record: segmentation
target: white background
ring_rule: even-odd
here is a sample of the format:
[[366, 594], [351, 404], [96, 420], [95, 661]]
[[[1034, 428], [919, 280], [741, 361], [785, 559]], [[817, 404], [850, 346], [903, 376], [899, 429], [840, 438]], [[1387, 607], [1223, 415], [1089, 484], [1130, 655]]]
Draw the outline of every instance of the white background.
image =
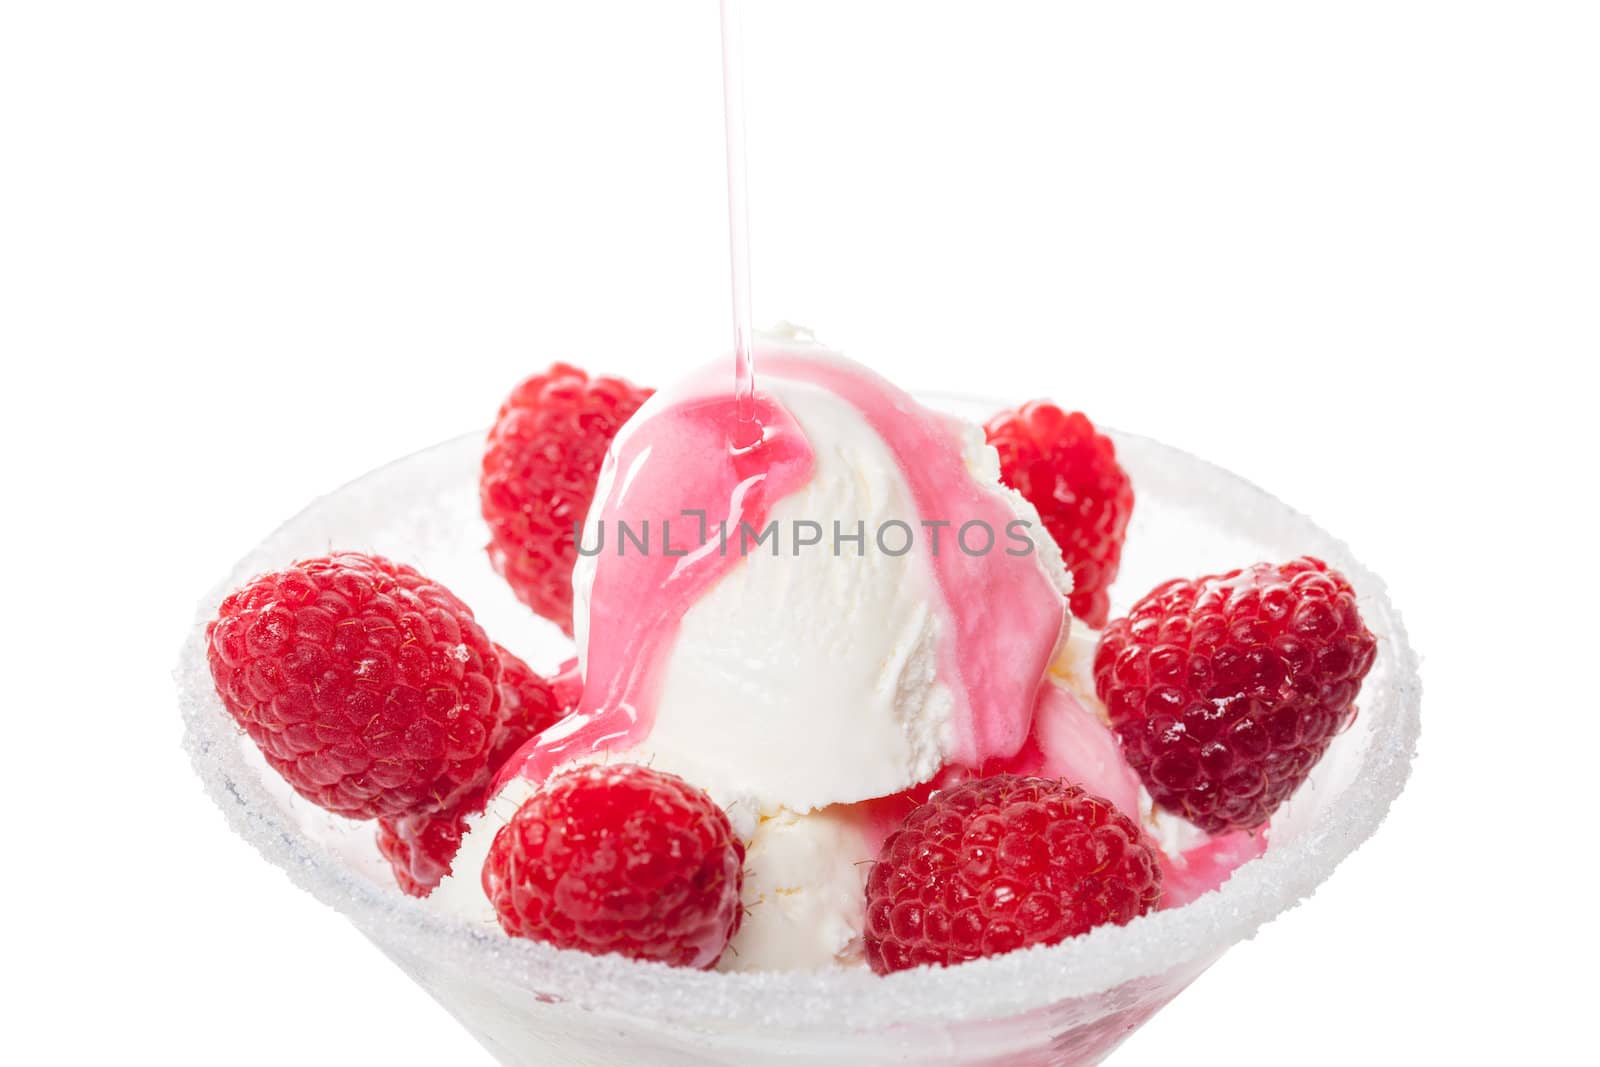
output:
[[[1595, 866], [1591, 833], [1596, 747], [1593, 368], [1600, 353], [1600, 86], [1594, 6], [1543, 2], [756, 4], [747, 22], [756, 318], [797, 320], [906, 385], [1055, 399], [1221, 462], [1312, 514], [1387, 578], [1425, 660], [1424, 739], [1412, 782], [1385, 826], [1311, 901], [1240, 946], [1127, 1044], [1117, 1063], [1573, 1061], [1588, 1047]], [[3, 593], [6, 976], [21, 989], [0, 1035], [9, 1062], [485, 1063], [463, 1031], [353, 931], [230, 835], [183, 759], [169, 671], [198, 596], [257, 540], [309, 499], [388, 459], [486, 423], [513, 380], [559, 357], [656, 383], [728, 346], [716, 5], [711, 3], [16, 2], [0, 3], [0, 360], [6, 508]]]

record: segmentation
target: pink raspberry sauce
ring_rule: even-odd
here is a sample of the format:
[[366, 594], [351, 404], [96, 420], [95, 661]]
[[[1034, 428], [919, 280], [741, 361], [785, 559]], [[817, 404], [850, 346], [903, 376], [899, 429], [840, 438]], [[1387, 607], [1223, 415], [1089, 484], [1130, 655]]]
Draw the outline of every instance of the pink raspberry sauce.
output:
[[[811, 382], [836, 394], [860, 411], [894, 456], [916, 504], [920, 521], [949, 521], [941, 551], [930, 555], [948, 624], [942, 630], [941, 678], [958, 700], [953, 719], [958, 729], [953, 761], [970, 766], [1016, 753], [1028, 737], [1039, 687], [1067, 621], [1065, 601], [1033, 554], [1009, 556], [1003, 546], [1006, 528], [1017, 517], [1004, 495], [979, 485], [965, 465], [956, 419], [926, 410], [909, 395], [864, 368], [847, 362], [780, 351], [763, 355], [761, 364], [782, 376]], [[980, 521], [995, 533], [996, 542], [987, 553], [971, 555], [956, 542], [961, 525]]]
[[517, 774], [540, 781], [564, 761], [597, 752], [632, 747], [648, 737], [653, 721], [653, 698], [683, 615], [715, 581], [741, 560], [736, 550], [723, 553], [715, 532], [701, 545], [699, 523], [682, 512], [703, 509], [708, 529], [737, 531], [741, 522], [760, 530], [773, 503], [806, 484], [813, 466], [812, 449], [792, 416], [768, 396], [758, 393], [753, 403], [762, 438], [748, 449], [735, 448], [731, 438], [738, 425], [736, 399], [730, 395], [694, 397], [655, 411], [632, 432], [620, 433], [606, 462], [614, 475], [600, 512], [609, 522], [625, 521], [637, 530], [648, 519], [650, 531], [670, 530], [670, 554], [658, 540], [646, 550], [605, 556], [597, 567], [590, 596], [583, 697], [576, 712], [532, 740], [500, 770], [495, 790]]

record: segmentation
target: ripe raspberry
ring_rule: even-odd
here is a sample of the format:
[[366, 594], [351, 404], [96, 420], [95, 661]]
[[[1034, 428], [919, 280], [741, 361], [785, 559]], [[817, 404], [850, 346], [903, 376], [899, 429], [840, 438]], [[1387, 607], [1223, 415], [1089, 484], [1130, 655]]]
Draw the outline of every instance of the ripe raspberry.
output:
[[[427, 897], [449, 873], [466, 831], [467, 804], [449, 811], [431, 814], [387, 817], [378, 820], [377, 842], [380, 853], [389, 861], [398, 886], [408, 895]], [[471, 813], [481, 810], [484, 802], [479, 792]]]
[[540, 615], [558, 623], [569, 635], [572, 631], [572, 570], [577, 557], [575, 531], [588, 512], [605, 453], [615, 433], [653, 392], [612, 377], [589, 378], [581, 369], [559, 363], [517, 385], [502, 407], [488, 438], [481, 471], [479, 504], [492, 536], [488, 549], [492, 564], [507, 580], [518, 597]]
[[593, 954], [613, 953], [680, 966], [706, 968], [713, 966], [740, 925], [744, 850], [724, 813], [706, 794], [673, 775], [630, 764], [582, 767], [556, 776], [526, 802], [496, 836], [483, 869], [483, 887], [507, 933]]
[[1104, 631], [1094, 659], [1095, 684], [1124, 752], [1156, 802], [1213, 834], [1260, 827], [1307, 776], [1331, 742], [1355, 717], [1354, 699], [1375, 658], [1376, 640], [1361, 619], [1349, 581], [1320, 560], [1304, 557], [1282, 565], [1259, 564], [1219, 576], [1170, 581], [1156, 588]]
[[988, 442], [998, 450], [1003, 482], [1020, 493], [1039, 511], [1043, 524], [1060, 547], [1075, 584], [1068, 603], [1073, 614], [1092, 627], [1104, 626], [1109, 608], [1107, 590], [1117, 574], [1126, 530], [1135, 502], [1131, 482], [1116, 460], [1114, 445], [1081, 412], [1066, 413], [1049, 402], [1036, 401], [993, 417], [985, 427]]
[[925, 964], [949, 965], [1037, 944], [1054, 944], [1106, 923], [1124, 924], [1154, 909], [1162, 896], [1158, 858], [1136, 825], [1106, 801], [1062, 780], [1004, 774], [967, 781], [941, 792], [913, 811], [885, 842], [868, 879], [865, 940], [867, 960], [880, 975]]
[[355, 818], [439, 811], [451, 806], [482, 777], [499, 714], [500, 662], [469, 609], [446, 589], [410, 568], [370, 554], [338, 553], [255, 578], [225, 599], [207, 630], [209, 668], [223, 703], [277, 771], [304, 797], [337, 814]]
[[501, 715], [484, 769], [474, 786], [455, 804], [443, 812], [385, 817], [378, 820], [377, 842], [380, 852], [389, 860], [399, 887], [410, 895], [426, 897], [450, 871], [466, 828], [466, 819], [485, 810], [488, 786], [498, 770], [528, 739], [552, 725], [572, 709], [559, 700], [553, 686], [505, 648], [493, 645], [503, 669], [499, 688]]

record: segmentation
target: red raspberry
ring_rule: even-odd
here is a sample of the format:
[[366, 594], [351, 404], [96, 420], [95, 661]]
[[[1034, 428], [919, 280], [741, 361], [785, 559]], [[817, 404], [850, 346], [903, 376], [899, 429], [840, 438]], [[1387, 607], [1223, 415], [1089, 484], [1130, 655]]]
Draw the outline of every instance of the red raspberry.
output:
[[588, 378], [584, 371], [561, 362], [517, 385], [502, 407], [488, 438], [480, 474], [480, 507], [491, 532], [489, 559], [520, 599], [540, 615], [558, 623], [568, 634], [572, 633], [572, 570], [577, 557], [575, 531], [588, 512], [606, 451], [615, 433], [653, 392], [612, 377]]
[[949, 965], [1037, 944], [1054, 944], [1106, 923], [1124, 924], [1156, 908], [1162, 892], [1158, 858], [1136, 825], [1105, 800], [1063, 780], [1005, 774], [967, 781], [938, 793], [912, 812], [885, 842], [866, 885], [866, 959], [880, 975], [925, 964]]
[[1361, 619], [1349, 581], [1318, 559], [1304, 557], [1282, 565], [1259, 564], [1226, 574], [1164, 583], [1135, 604], [1128, 617], [1112, 622], [1103, 634], [1094, 659], [1095, 684], [1126, 756], [1157, 803], [1212, 833], [1259, 828], [1308, 775], [1335, 736], [1354, 720], [1356, 694], [1376, 655], [1376, 640]]
[[593, 954], [613, 953], [685, 967], [712, 967], [740, 925], [744, 847], [733, 832], [726, 814], [704, 793], [673, 775], [630, 764], [580, 767], [552, 778], [519, 809], [493, 842], [483, 870], [483, 887], [507, 933]]
[[338, 553], [255, 578], [225, 599], [207, 630], [209, 668], [224, 705], [262, 751], [267, 760], [301, 795], [333, 812], [353, 818], [439, 811], [452, 806], [482, 778], [499, 715], [500, 662], [469, 609], [446, 589], [408, 567], [371, 554]]
[[412, 896], [427, 896], [450, 871], [470, 816], [480, 813], [486, 805], [488, 785], [498, 770], [528, 739], [552, 725], [572, 709], [558, 698], [552, 682], [546, 681], [513, 654], [496, 643], [494, 647], [503, 669], [499, 688], [501, 717], [482, 776], [457, 804], [442, 812], [385, 817], [378, 820], [377, 842], [380, 852], [389, 860], [399, 887]]
[[988, 442], [998, 450], [1003, 483], [1020, 492], [1038, 511], [1045, 527], [1060, 547], [1075, 584], [1068, 603], [1073, 614], [1092, 627], [1104, 626], [1110, 608], [1107, 590], [1117, 575], [1126, 529], [1135, 503], [1131, 482], [1116, 460], [1114, 445], [1081, 412], [1066, 413], [1052, 403], [1036, 401], [993, 417], [985, 427]]
[[389, 861], [398, 886], [408, 895], [427, 897], [449, 873], [466, 831], [466, 815], [482, 809], [483, 801], [480, 793], [471, 811], [465, 810], [468, 806], [436, 814], [387, 817], [378, 820], [377, 842], [380, 853]]

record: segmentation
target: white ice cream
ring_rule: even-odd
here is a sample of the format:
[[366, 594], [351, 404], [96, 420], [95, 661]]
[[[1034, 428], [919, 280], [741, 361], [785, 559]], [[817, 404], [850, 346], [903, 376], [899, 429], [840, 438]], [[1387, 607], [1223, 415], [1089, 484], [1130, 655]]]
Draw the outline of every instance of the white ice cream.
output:
[[717, 966], [723, 971], [804, 970], [861, 963], [866, 880], [876, 853], [861, 812], [853, 806], [835, 806], [805, 816], [785, 811], [763, 818], [747, 848], [743, 901], [746, 911], [740, 929]]
[[[816, 466], [809, 484], [770, 509], [781, 539], [777, 558], [758, 548], [737, 564], [684, 615], [657, 701], [646, 749], [652, 766], [681, 775], [722, 799], [753, 797], [762, 809], [782, 807], [800, 811], [896, 792], [930, 776], [942, 765], [952, 697], [937, 677], [938, 618], [933, 574], [921, 552], [890, 556], [870, 548], [858, 557], [850, 544], [833, 556], [831, 521], [864, 522], [869, 538], [884, 520], [916, 518], [911, 494], [884, 443], [848, 403], [814, 386], [764, 379], [763, 387], [781, 399], [813, 444]], [[583, 660], [590, 590], [598, 557], [583, 557], [574, 573], [574, 626]], [[824, 543], [793, 554], [791, 533], [797, 520], [825, 523]], [[595, 498], [606, 498], [604, 481]]]
[[[758, 549], [740, 561], [684, 615], [655, 707], [653, 726], [636, 756], [699, 785], [726, 805], [801, 812], [895, 793], [927, 779], [943, 765], [950, 750], [952, 694], [939, 677], [940, 595], [926, 551], [920, 546], [898, 557], [877, 550], [870, 541], [882, 523], [900, 519], [925, 537], [910, 489], [888, 448], [860, 412], [840, 397], [809, 383], [765, 376], [761, 385], [788, 409], [811, 442], [816, 462], [809, 485], [776, 503], [769, 515], [780, 531], [779, 556]], [[1064, 592], [1071, 580], [1031, 505], [999, 483], [998, 459], [978, 426], [963, 425], [963, 458], [973, 479], [1007, 501], [1014, 515], [1032, 524], [1040, 566]], [[580, 557], [574, 575], [574, 621], [582, 661], [587, 636], [589, 595], [600, 557]], [[790, 535], [799, 520], [823, 525], [823, 544], [794, 553]], [[869, 546], [860, 554], [846, 542], [838, 556], [831, 551], [834, 520], [848, 533], [863, 522]], [[592, 511], [584, 543], [597, 544]], [[608, 471], [595, 496], [602, 501], [609, 491]], [[622, 433], [652, 413], [648, 403]]]
[[466, 833], [451, 867], [451, 874], [445, 877], [427, 898], [428, 903], [477, 925], [498, 928], [498, 921], [494, 909], [482, 888], [482, 870], [495, 836], [537, 788], [535, 783], [520, 777], [511, 780], [489, 803], [485, 812], [468, 818]]

